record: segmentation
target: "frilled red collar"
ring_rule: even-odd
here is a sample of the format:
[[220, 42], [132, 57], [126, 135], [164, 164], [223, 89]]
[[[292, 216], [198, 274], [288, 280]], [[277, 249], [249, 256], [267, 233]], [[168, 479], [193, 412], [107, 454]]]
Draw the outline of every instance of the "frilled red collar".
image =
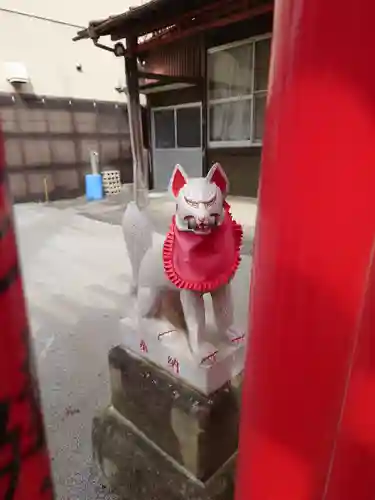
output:
[[192, 232], [178, 230], [174, 217], [169, 231], [164, 242], [163, 255], [164, 269], [169, 280], [180, 289], [190, 289], [201, 293], [210, 292], [228, 283], [233, 277], [240, 263], [240, 248], [242, 243], [243, 231], [241, 226], [232, 219], [228, 204], [225, 208], [225, 215], [223, 223], [214, 229], [207, 235], [199, 235]]

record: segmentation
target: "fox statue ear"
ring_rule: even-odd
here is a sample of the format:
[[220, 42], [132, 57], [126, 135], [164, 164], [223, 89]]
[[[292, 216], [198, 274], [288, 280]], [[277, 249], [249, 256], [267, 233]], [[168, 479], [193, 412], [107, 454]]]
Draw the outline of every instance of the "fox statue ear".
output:
[[178, 164], [175, 167], [170, 180], [169, 186], [169, 190], [172, 195], [176, 198], [178, 196], [179, 192], [183, 186], [187, 183], [188, 178], [183, 168]]
[[224, 197], [228, 194], [229, 188], [229, 182], [227, 177], [223, 169], [219, 163], [215, 163], [211, 168], [206, 177], [207, 181], [216, 184], [221, 191]]

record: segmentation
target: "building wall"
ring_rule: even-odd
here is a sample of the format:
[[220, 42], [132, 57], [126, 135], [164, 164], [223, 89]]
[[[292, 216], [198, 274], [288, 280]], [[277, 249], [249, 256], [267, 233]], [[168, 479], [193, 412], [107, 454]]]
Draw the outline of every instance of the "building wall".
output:
[[219, 162], [222, 166], [227, 174], [230, 185], [230, 194], [240, 196], [257, 197], [259, 181], [262, 147], [253, 147], [251, 148], [244, 148], [240, 149], [236, 148], [226, 149], [217, 148], [208, 150], [208, 157], [209, 165]]
[[[140, 4], [143, 0], [110, 0], [106, 2], [94, 2], [71, 0], [60, 2], [48, 0], [0, 0], [0, 120], [4, 129], [7, 167], [11, 191], [15, 201], [31, 200], [36, 201], [45, 199], [45, 188], [50, 199], [84, 194], [84, 176], [89, 170], [89, 153], [91, 149], [98, 150], [101, 168], [120, 168], [123, 183], [132, 181], [132, 166], [125, 94], [116, 92], [115, 87], [125, 83], [124, 61], [96, 47], [88, 40], [72, 41], [78, 30], [87, 26], [90, 20], [103, 18], [123, 12], [129, 7]], [[24, 63], [31, 82], [14, 88], [6, 79], [6, 62]], [[81, 71], [77, 70], [78, 63], [82, 67]], [[111, 45], [110, 40], [102, 41]]]
[[269, 13], [253, 18], [219, 29], [210, 31], [206, 33], [206, 44], [207, 48], [218, 46], [239, 40], [261, 35], [267, 33], [271, 33], [273, 24], [273, 17], [272, 13]]
[[90, 172], [89, 154], [91, 150], [98, 151], [102, 169], [115, 168], [120, 170], [123, 182], [132, 182], [132, 166], [127, 113], [126, 106], [107, 102], [95, 102], [88, 100], [73, 99], [69, 102], [62, 98], [43, 98], [33, 95], [21, 97], [7, 94], [0, 94], [0, 120], [3, 128], [8, 178], [14, 201], [44, 201], [48, 196], [49, 200], [77, 196], [84, 193], [84, 182], [85, 174]]
[[[175, 76], [200, 77], [202, 72], [203, 40], [202, 36], [177, 42], [163, 50], [151, 53], [145, 61], [145, 67], [146, 71]], [[194, 176], [199, 175], [202, 169], [202, 154], [199, 146], [192, 148], [162, 149], [156, 150], [152, 149], [152, 165], [153, 169], [151, 178], [155, 189], [165, 189], [175, 164], [179, 163], [184, 166], [188, 174]], [[179, 89], [155, 92], [147, 94], [148, 109], [192, 103], [200, 103], [202, 100], [203, 88], [202, 84]], [[151, 111], [148, 119], [154, 119]], [[150, 137], [154, 138], [151, 132]]]
[[[150, 54], [145, 62], [146, 70], [173, 75], [196, 76], [204, 77], [204, 52], [209, 48], [272, 32], [272, 15], [268, 14], [224, 28], [206, 32], [203, 38], [197, 38], [183, 41], [163, 48]], [[236, 195], [256, 197], [258, 189], [262, 149], [259, 145], [244, 148], [232, 147], [207, 147], [207, 159], [208, 167], [217, 161], [221, 163], [227, 174], [231, 185], [231, 193]], [[203, 101], [204, 86], [195, 86], [190, 88], [157, 92], [148, 96], [149, 108], [175, 105], [192, 102]]]
[[156, 107], [172, 106], [174, 105], [190, 103], [194, 102], [198, 102], [202, 100], [202, 89], [198, 86], [192, 86], [190, 87], [173, 90], [157, 92], [148, 95], [148, 103], [151, 108]]
[[194, 38], [184, 39], [168, 46], [164, 49], [151, 52], [145, 61], [147, 70], [152, 72], [175, 76], [185, 76], [196, 77], [201, 76], [202, 68], [202, 49], [204, 45], [204, 37], [198, 36]]
[[[234, 147], [228, 148], [208, 148], [208, 163], [212, 164], [217, 161], [221, 163], [227, 174], [230, 184], [230, 193], [241, 196], [257, 197], [261, 165], [262, 147], [258, 146], [251, 146], [253, 147], [239, 148]], [[215, 30], [207, 33], [206, 38], [206, 47], [209, 48], [261, 35], [272, 32], [272, 28], [273, 18], [272, 14], [266, 14], [222, 29]]]

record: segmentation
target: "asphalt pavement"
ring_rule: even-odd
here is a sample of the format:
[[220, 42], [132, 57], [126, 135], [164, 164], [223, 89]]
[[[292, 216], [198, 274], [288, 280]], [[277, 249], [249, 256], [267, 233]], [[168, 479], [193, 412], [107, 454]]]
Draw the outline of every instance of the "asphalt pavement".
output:
[[[15, 217], [31, 328], [34, 341], [56, 491], [58, 500], [117, 500], [102, 483], [92, 462], [91, 451], [91, 421], [95, 413], [109, 403], [107, 353], [111, 347], [121, 343], [120, 319], [129, 305], [130, 265], [127, 257], [120, 224], [123, 211], [130, 197], [125, 192], [101, 202], [88, 203], [83, 199], [63, 201], [50, 204], [21, 204], [15, 206]], [[255, 200], [232, 199], [233, 212], [238, 221], [244, 224], [245, 240], [242, 263], [236, 278], [236, 288], [248, 291], [251, 241], [256, 214]], [[148, 211], [157, 230], [164, 233], [168, 227], [174, 204], [165, 194], [152, 194]], [[247, 293], [236, 294], [239, 314], [246, 322], [247, 304]]]

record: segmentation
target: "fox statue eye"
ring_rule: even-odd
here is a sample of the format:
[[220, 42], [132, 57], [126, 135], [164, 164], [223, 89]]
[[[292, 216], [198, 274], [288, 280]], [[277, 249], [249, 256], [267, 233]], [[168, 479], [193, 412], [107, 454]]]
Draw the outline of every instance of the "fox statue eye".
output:
[[199, 207], [199, 203], [192, 200], [187, 199], [189, 198], [184, 197], [186, 203], [190, 206], [195, 207], [193, 208], [197, 208]]
[[214, 205], [214, 204], [216, 200], [216, 196], [215, 195], [212, 199], [204, 203], [205, 207], [208, 208]]

